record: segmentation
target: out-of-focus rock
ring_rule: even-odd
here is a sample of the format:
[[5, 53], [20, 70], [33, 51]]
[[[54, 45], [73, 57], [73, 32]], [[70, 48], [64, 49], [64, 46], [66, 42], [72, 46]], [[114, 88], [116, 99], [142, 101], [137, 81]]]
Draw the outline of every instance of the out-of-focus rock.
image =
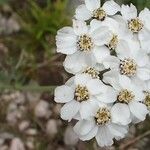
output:
[[23, 142], [18, 138], [14, 138], [11, 143], [10, 148], [10, 150], [25, 150], [25, 148]]
[[46, 130], [48, 134], [48, 135], [53, 136], [55, 136], [58, 132], [58, 130], [57, 121], [53, 119], [52, 119], [48, 121], [46, 126]]
[[43, 100], [42, 100], [36, 105], [35, 110], [34, 112], [36, 117], [43, 118], [49, 118], [51, 114], [50, 110], [49, 109], [49, 103]]
[[30, 122], [26, 120], [22, 121], [19, 125], [19, 130], [22, 131], [26, 130], [29, 126], [30, 124]]
[[7, 118], [8, 123], [10, 123], [10, 125], [15, 125], [17, 123], [18, 119], [20, 119], [22, 115], [20, 111], [16, 110], [16, 111], [9, 113], [8, 114], [6, 120]]
[[0, 133], [0, 138], [5, 139], [3, 140], [7, 139], [11, 139], [14, 138], [14, 135], [10, 133], [4, 132], [5, 133]]
[[72, 145], [72, 146], [77, 144], [78, 140], [78, 138], [74, 131], [73, 132], [73, 128], [70, 126], [68, 126], [65, 132], [64, 137], [64, 141], [66, 145]]
[[29, 137], [26, 142], [26, 145], [28, 149], [33, 150], [35, 149], [34, 142], [35, 142], [33, 138], [31, 137]]
[[2, 138], [0, 138], [0, 146], [3, 145], [4, 141], [4, 139]]
[[37, 130], [33, 128], [31, 128], [25, 131], [27, 132], [24, 132], [28, 135], [33, 136], [37, 135]]
[[0, 150], [9, 150], [9, 147], [6, 145], [2, 145], [4, 146], [0, 146]]
[[30, 93], [32, 92], [28, 92], [26, 93], [27, 97], [27, 98], [30, 104], [34, 106], [40, 99], [41, 94], [37, 92], [34, 92]]

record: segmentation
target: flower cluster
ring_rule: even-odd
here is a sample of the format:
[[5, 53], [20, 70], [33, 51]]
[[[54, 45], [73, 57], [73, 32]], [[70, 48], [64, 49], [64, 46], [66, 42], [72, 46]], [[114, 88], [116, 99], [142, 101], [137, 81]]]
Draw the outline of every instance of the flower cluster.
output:
[[138, 14], [136, 7], [132, 3], [130, 6], [126, 5], [119, 6], [117, 3], [112, 0], [106, 2], [102, 5], [100, 0], [85, 0], [85, 3], [77, 7], [73, 21], [73, 27], [65, 27], [59, 30], [56, 37], [57, 52], [67, 55], [66, 56], [64, 63], [65, 70], [74, 75], [64, 85], [60, 86], [55, 89], [55, 101], [58, 103], [65, 103], [61, 110], [61, 118], [70, 121], [73, 119], [77, 120], [74, 130], [81, 140], [86, 141], [95, 137], [99, 147], [108, 146], [112, 145], [114, 139], [118, 140], [125, 137], [128, 131], [128, 127], [131, 123], [135, 124], [145, 120], [146, 116], [150, 110], [150, 10], [146, 8]]

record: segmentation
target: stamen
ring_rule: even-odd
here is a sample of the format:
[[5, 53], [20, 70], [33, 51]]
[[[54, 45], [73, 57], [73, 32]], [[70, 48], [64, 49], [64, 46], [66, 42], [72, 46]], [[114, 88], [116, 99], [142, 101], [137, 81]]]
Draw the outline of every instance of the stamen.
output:
[[137, 66], [136, 62], [132, 59], [128, 58], [128, 59], [121, 60], [120, 65], [120, 72], [122, 75], [126, 75], [130, 77], [131, 76], [135, 75], [137, 70]]
[[84, 51], [87, 52], [92, 50], [90, 49], [92, 49], [94, 45], [92, 41], [92, 38], [86, 35], [81, 35], [83, 36], [80, 36], [78, 41], [77, 44], [80, 51]]
[[109, 110], [105, 107], [104, 108], [100, 108], [95, 116], [95, 118], [97, 125], [104, 125], [108, 123], [111, 119], [111, 114]]
[[99, 8], [93, 12], [93, 18], [99, 20], [104, 21], [107, 16], [106, 12], [102, 9], [104, 8]]
[[145, 92], [145, 98], [144, 102], [148, 109], [150, 110], [150, 92]]
[[89, 67], [82, 73], [88, 74], [94, 79], [99, 79], [99, 70], [98, 72], [95, 68]]
[[110, 50], [115, 50], [117, 46], [118, 42], [118, 36], [117, 35], [113, 35], [113, 36], [108, 45], [107, 45]]
[[127, 104], [131, 102], [133, 100], [135, 96], [132, 91], [125, 89], [126, 90], [122, 90], [119, 94], [117, 99], [118, 101], [118, 102], [122, 103], [126, 103]]
[[134, 33], [138, 33], [141, 29], [142, 31], [143, 26], [144, 26], [141, 20], [138, 19], [140, 18], [134, 18], [136, 19], [131, 19], [128, 23], [128, 28]]
[[87, 101], [89, 98], [89, 94], [88, 89], [84, 86], [78, 85], [75, 90], [74, 96], [75, 100], [80, 101], [78, 102]]

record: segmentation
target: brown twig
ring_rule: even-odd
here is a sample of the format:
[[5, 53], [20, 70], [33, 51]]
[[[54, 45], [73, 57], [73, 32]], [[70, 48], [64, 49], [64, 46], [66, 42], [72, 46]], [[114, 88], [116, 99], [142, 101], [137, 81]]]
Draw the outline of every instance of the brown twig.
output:
[[132, 140], [131, 140], [127, 143], [120, 146], [119, 149], [120, 150], [125, 150], [130, 146], [137, 142], [138, 141], [147, 136], [150, 135], [150, 130], [137, 137]]

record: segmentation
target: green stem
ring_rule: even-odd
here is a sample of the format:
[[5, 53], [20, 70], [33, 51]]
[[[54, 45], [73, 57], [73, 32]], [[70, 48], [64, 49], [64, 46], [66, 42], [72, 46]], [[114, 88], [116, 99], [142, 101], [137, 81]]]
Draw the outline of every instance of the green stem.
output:
[[0, 91], [7, 89], [10, 90], [14, 90], [25, 91], [29, 91], [42, 92], [46, 92], [44, 91], [50, 92], [54, 91], [54, 90], [56, 86], [45, 86], [31, 85], [20, 85], [16, 84], [18, 85], [0, 85]]

